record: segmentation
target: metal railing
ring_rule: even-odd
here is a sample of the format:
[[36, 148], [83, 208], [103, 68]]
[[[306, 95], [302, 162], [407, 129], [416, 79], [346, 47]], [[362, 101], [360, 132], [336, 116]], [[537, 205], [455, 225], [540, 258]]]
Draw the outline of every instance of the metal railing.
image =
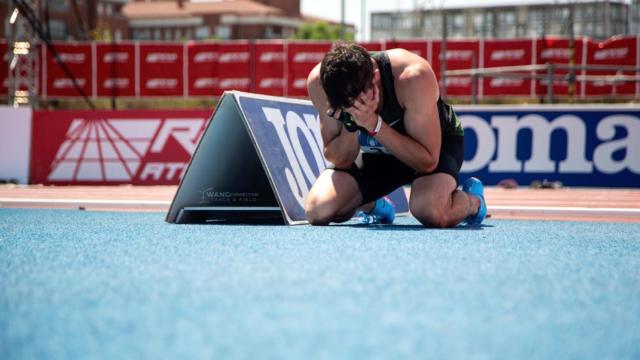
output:
[[[491, 78], [516, 78], [546, 81], [547, 92], [546, 97], [548, 103], [553, 103], [555, 97], [554, 90], [554, 86], [548, 86], [558, 80], [567, 82], [569, 87], [574, 87], [578, 81], [585, 82], [604, 82], [614, 86], [622, 83], [631, 82], [640, 82], [640, 67], [630, 66], [595, 65], [572, 65], [548, 63], [547, 64], [482, 68], [477, 68], [445, 71], [441, 82], [446, 85], [446, 79], [450, 77], [471, 77], [472, 90], [471, 95], [473, 104], [477, 104], [478, 98], [478, 81], [486, 77]], [[616, 74], [592, 75], [585, 75], [587, 74], [576, 75], [577, 71], [612, 71]], [[636, 75], [625, 75], [624, 72], [632, 72]], [[562, 74], [558, 74], [559, 71], [566, 72]]]

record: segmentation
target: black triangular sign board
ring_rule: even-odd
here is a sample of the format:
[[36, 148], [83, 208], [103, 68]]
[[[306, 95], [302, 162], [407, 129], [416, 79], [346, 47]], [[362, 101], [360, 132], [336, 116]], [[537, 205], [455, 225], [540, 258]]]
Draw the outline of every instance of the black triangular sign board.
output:
[[[319, 129], [317, 113], [310, 101], [268, 96], [233, 91], [224, 93], [194, 153], [177, 191], [166, 218], [169, 223], [190, 223], [225, 222], [299, 224], [306, 223], [304, 211], [304, 198], [321, 171], [329, 164], [322, 155], [322, 142]], [[398, 214], [406, 214], [409, 209], [404, 189], [400, 188], [389, 195], [396, 205]]]

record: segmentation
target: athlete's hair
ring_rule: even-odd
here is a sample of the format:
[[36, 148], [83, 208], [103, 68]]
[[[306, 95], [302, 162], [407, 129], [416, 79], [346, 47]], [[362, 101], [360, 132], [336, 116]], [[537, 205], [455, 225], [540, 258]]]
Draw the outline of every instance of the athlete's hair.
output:
[[350, 107], [357, 96], [363, 91], [372, 85], [373, 71], [373, 66], [369, 52], [364, 48], [354, 43], [342, 42], [337, 42], [332, 48], [324, 57], [321, 63], [320, 74], [320, 80], [330, 106], [335, 109], [346, 107]]

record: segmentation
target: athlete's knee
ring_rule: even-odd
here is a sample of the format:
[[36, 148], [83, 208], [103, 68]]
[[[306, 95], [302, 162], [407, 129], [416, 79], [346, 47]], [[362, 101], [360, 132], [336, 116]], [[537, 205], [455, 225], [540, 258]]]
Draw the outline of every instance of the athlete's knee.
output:
[[423, 205], [417, 206], [411, 203], [410, 210], [413, 216], [421, 223], [425, 226], [429, 227], [438, 228], [445, 228], [449, 226], [449, 220], [445, 212], [441, 209], [434, 207], [427, 206]]
[[334, 212], [328, 204], [320, 204], [316, 201], [312, 200], [308, 200], [305, 205], [305, 215], [308, 222], [312, 225], [328, 225], [332, 220], [334, 216]]

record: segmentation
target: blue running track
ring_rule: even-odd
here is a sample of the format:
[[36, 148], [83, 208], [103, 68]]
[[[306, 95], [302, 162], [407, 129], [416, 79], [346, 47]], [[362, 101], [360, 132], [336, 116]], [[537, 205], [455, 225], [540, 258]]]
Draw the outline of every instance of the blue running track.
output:
[[640, 224], [514, 221], [489, 220], [483, 228], [424, 229], [412, 218], [399, 218], [393, 226], [340, 225], [325, 227], [297, 226], [171, 225], [163, 222], [164, 214], [4, 209], [0, 209], [0, 359], [389, 359], [412, 358], [595, 359], [640, 359]]

